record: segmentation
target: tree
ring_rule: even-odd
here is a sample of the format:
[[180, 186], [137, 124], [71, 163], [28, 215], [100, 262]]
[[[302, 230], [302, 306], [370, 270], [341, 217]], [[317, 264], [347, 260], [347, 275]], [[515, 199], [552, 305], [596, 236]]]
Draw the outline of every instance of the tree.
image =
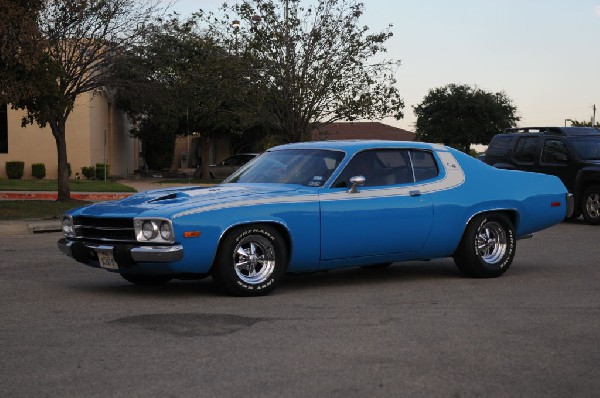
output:
[[[150, 167], [155, 168], [169, 167], [172, 159], [172, 149], [169, 159], [155, 152], [162, 146], [166, 152], [173, 148], [176, 136], [199, 132], [206, 138], [215, 138], [222, 134], [240, 134], [255, 129], [258, 123], [255, 96], [257, 75], [255, 71], [247, 68], [242, 56], [229, 51], [214, 41], [211, 37], [201, 33], [198, 16], [180, 21], [176, 15], [148, 27], [143, 43], [122, 55], [116, 65], [120, 83], [117, 96], [119, 107], [125, 110], [136, 126], [133, 133], [144, 141], [144, 155]], [[208, 163], [203, 161], [204, 175], [208, 175]], [[208, 159], [208, 152], [203, 157]]]
[[438, 142], [461, 148], [466, 153], [470, 153], [470, 144], [487, 144], [495, 134], [509, 127], [514, 127], [520, 119], [516, 114], [516, 108], [504, 92], [491, 93], [468, 85], [449, 84], [443, 87], [431, 89], [420, 104], [414, 107], [414, 112], [417, 117], [416, 126], [416, 133], [423, 141]]
[[[359, 25], [365, 6], [352, 0], [318, 0], [312, 5], [303, 7], [300, 0], [247, 0], [239, 4], [224, 6], [225, 17], [219, 20], [211, 13], [204, 20], [211, 25], [210, 34], [237, 54], [243, 54], [249, 67], [259, 72], [255, 83], [261, 87], [260, 108], [262, 119], [280, 134], [280, 141], [289, 142], [310, 139], [310, 133], [314, 128], [341, 120], [376, 119], [392, 116], [398, 119], [403, 117], [402, 109], [404, 104], [395, 85], [394, 73], [400, 61], [383, 59], [381, 55], [386, 51], [384, 44], [392, 35], [391, 30], [370, 34], [367, 27]], [[233, 18], [239, 23], [232, 27]]]
[[[584, 122], [573, 120], [571, 122], [573, 127], [592, 127], [592, 125], [591, 121], [587, 122], [583, 121]], [[596, 122], [594, 127], [595, 127], [600, 129], [600, 122]]]
[[[98, 90], [110, 85], [113, 74], [112, 62], [119, 53], [139, 39], [139, 33], [154, 16], [158, 9], [156, 3], [139, 0], [44, 0], [39, 8], [26, 9], [27, 2], [38, 6], [40, 2], [12, 0], [1, 0], [15, 10], [19, 10], [29, 23], [35, 19], [37, 31], [19, 40], [21, 45], [12, 46], [4, 57], [16, 59], [20, 62], [0, 65], [2, 74], [11, 74], [15, 77], [9, 81], [10, 86], [2, 91], [5, 101], [11, 103], [14, 108], [27, 110], [23, 123], [36, 123], [41, 127], [49, 125], [56, 142], [58, 161], [58, 201], [70, 199], [70, 192], [68, 176], [65, 126], [78, 95]], [[34, 60], [33, 67], [19, 60], [19, 54], [24, 51]], [[9, 36], [9, 40], [18, 38]], [[35, 79], [31, 79], [33, 70]]]
[[41, 37], [37, 23], [37, 13], [42, 8], [43, 0], [0, 0], [0, 17], [3, 22], [0, 26], [0, 71], [1, 75], [0, 84], [0, 103], [4, 103], [10, 100], [18, 100], [29, 97], [35, 93], [36, 89], [35, 85], [37, 72], [43, 70], [47, 59], [44, 55]]

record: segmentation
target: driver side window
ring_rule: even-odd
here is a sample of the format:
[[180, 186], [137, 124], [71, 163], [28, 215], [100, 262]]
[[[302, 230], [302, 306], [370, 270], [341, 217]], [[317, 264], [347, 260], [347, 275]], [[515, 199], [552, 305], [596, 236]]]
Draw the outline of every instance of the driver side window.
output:
[[411, 166], [410, 157], [407, 149], [382, 149], [380, 150], [368, 150], [357, 153], [350, 161], [333, 185], [333, 187], [351, 187], [350, 178], [354, 176], [365, 176], [365, 187], [380, 186], [385, 186], [405, 183], [414, 182], [414, 176]]

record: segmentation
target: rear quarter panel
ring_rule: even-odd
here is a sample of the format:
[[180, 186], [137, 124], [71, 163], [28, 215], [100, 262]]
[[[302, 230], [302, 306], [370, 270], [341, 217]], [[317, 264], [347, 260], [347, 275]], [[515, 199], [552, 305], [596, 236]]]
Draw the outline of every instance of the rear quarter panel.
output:
[[562, 221], [565, 217], [567, 209], [566, 198], [566, 188], [557, 177], [541, 174], [518, 171], [497, 169], [458, 151], [450, 150], [461, 166], [465, 175], [465, 180], [463, 184], [455, 188], [435, 193], [433, 197], [434, 205], [434, 223], [431, 236], [424, 250], [423, 257], [442, 257], [451, 255], [459, 244], [467, 224], [477, 214], [494, 211], [505, 211], [512, 215], [515, 225], [515, 232], [518, 237], [550, 227]]

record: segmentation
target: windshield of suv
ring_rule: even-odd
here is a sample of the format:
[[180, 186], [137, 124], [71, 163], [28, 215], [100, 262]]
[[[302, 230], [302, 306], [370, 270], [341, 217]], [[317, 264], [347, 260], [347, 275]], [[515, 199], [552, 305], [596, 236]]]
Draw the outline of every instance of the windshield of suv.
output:
[[315, 187], [323, 186], [340, 163], [344, 157], [344, 153], [339, 151], [312, 149], [285, 149], [266, 152], [255, 159], [225, 180], [224, 183], [265, 183], [296, 184]]
[[595, 137], [571, 137], [569, 141], [571, 142], [575, 150], [579, 156], [584, 160], [600, 160], [600, 135]]

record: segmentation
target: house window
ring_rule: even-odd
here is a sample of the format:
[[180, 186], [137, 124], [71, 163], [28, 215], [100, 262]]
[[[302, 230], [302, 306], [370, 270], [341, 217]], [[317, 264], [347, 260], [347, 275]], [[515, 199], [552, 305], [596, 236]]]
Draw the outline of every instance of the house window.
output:
[[0, 153], [8, 153], [8, 120], [7, 116], [8, 104], [0, 104]]

